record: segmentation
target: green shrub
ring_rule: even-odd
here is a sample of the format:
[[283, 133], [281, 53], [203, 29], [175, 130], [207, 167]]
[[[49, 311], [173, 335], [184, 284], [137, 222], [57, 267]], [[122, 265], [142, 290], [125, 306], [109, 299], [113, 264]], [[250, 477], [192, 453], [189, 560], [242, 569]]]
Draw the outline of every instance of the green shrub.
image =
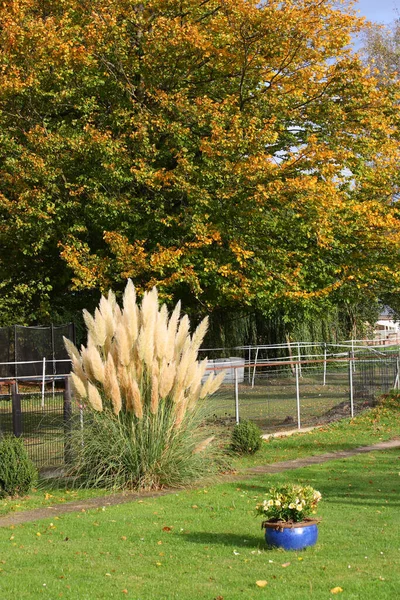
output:
[[37, 481], [37, 470], [28, 456], [22, 439], [12, 436], [6, 436], [0, 439], [0, 497], [20, 495], [26, 495]]
[[232, 432], [231, 445], [232, 450], [239, 453], [244, 454], [246, 453], [253, 454], [259, 450], [262, 443], [262, 439], [261, 437], [262, 433], [259, 427], [255, 424], [253, 422], [244, 420], [235, 426]]

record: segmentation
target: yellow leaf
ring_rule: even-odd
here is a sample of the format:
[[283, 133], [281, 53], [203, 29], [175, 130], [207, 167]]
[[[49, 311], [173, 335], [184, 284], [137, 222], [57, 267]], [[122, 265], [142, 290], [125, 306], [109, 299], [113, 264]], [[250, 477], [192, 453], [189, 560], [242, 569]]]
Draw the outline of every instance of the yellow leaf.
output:
[[256, 585], [259, 587], [263, 588], [264, 587], [268, 584], [268, 582], [264, 580], [258, 580], [257, 582], [256, 580]]
[[338, 586], [339, 587], [335, 587], [330, 590], [330, 593], [335, 594], [337, 594], [343, 592], [343, 589], [342, 588]]

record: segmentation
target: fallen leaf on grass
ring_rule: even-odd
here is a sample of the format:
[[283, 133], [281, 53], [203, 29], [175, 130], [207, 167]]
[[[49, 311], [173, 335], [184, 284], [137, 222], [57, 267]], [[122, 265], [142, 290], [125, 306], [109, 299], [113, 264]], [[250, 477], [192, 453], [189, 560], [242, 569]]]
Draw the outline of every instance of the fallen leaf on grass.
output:
[[333, 588], [329, 591], [331, 592], [329, 593], [336, 594], [343, 592], [343, 589], [340, 587], [338, 586]]
[[165, 526], [161, 529], [163, 530], [161, 531], [168, 532], [172, 531], [172, 527], [166, 526]]
[[284, 568], [288, 567], [288, 565], [289, 567], [291, 563], [289, 562], [285, 562], [287, 563], [283, 563], [281, 566]]
[[123, 589], [122, 592], [122, 593], [127, 594], [128, 592], [128, 590], [127, 589]]
[[264, 580], [258, 580], [257, 582], [256, 580], [256, 585], [259, 587], [263, 588], [264, 587], [268, 584], [268, 582]]

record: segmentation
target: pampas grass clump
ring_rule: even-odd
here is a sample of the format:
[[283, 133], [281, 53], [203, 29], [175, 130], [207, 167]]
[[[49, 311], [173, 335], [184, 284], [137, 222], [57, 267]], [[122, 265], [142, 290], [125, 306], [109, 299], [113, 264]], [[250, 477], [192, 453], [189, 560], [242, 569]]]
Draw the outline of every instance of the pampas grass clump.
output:
[[205, 397], [215, 392], [222, 382], [225, 374], [211, 375], [202, 383], [208, 360], [198, 361], [198, 352], [207, 329], [208, 321], [204, 318], [191, 337], [189, 320], [186, 315], [181, 318], [179, 302], [170, 316], [165, 304], [159, 309], [157, 289], [145, 293], [140, 307], [136, 301], [136, 293], [133, 283], [129, 280], [124, 293], [122, 309], [117, 302], [113, 292], [102, 298], [93, 316], [84, 310], [84, 318], [88, 333], [87, 346], [78, 350], [69, 340], [64, 339], [73, 367], [71, 377], [75, 396], [85, 408], [84, 427], [76, 436], [74, 473], [82, 483], [118, 489], [153, 488], [169, 485], [180, 486], [198, 477], [209, 467], [206, 459], [211, 442], [198, 437]]

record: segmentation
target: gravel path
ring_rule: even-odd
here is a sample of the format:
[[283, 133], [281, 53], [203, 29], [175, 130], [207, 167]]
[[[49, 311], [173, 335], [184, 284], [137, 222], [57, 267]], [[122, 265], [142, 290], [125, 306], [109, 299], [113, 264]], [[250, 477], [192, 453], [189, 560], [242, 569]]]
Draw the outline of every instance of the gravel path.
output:
[[[177, 492], [178, 490], [169, 489], [160, 491], [121, 493], [58, 505], [15, 513], [0, 518], [0, 527], [8, 527], [69, 513], [126, 503], [145, 498], [154, 498]], [[242, 480], [249, 476], [257, 474], [272, 474], [317, 464], [321, 464], [331, 460], [346, 458], [360, 454], [376, 451], [396, 448], [400, 448], [400, 439], [396, 438], [391, 440], [368, 446], [359, 447], [352, 450], [347, 450], [329, 453], [254, 467], [238, 474], [225, 476], [223, 480]]]

